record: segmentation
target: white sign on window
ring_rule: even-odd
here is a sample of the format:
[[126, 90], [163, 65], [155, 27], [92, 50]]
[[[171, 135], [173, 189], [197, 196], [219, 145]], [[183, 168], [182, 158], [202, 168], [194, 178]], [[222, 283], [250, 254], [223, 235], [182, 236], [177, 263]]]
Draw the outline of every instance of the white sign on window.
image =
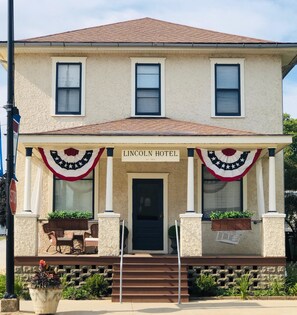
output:
[[148, 150], [136, 149], [133, 149], [129, 150], [122, 150], [122, 161], [125, 162], [179, 162], [180, 160], [180, 151], [178, 150]]

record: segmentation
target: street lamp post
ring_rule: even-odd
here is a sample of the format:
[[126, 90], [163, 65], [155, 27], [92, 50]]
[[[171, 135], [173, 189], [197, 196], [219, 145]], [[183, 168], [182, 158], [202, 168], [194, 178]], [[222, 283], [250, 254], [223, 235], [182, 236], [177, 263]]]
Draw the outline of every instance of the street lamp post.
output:
[[14, 219], [10, 207], [10, 183], [14, 175], [13, 139], [13, 114], [15, 114], [17, 110], [14, 104], [14, 11], [13, 0], [8, 0], [8, 29], [7, 52], [8, 63], [7, 64], [7, 104], [4, 106], [7, 112], [7, 161], [6, 184], [6, 225], [7, 229], [6, 246], [6, 292], [4, 296], [7, 299], [16, 297], [14, 293]]

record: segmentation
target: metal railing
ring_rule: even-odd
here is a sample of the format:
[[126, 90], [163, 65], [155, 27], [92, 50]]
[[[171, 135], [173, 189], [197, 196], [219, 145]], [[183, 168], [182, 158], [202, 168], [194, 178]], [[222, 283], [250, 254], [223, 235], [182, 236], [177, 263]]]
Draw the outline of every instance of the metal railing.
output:
[[123, 265], [123, 260], [124, 244], [124, 219], [122, 222], [121, 241], [120, 256], [120, 303], [122, 303], [122, 281]]
[[178, 266], [178, 304], [181, 304], [181, 266], [180, 249], [179, 242], [178, 225], [177, 220], [175, 220], [176, 237], [177, 247]]

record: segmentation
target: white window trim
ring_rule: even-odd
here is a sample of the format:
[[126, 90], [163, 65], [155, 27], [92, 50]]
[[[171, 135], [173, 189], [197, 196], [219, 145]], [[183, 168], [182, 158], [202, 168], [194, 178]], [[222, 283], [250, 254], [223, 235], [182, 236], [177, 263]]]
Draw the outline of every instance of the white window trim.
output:
[[[67, 116], [67, 117], [71, 116], [72, 117], [78, 117], [85, 116], [85, 90], [86, 84], [85, 86], [86, 70], [86, 61], [87, 57], [52, 57], [52, 89], [51, 114], [52, 116], [61, 117]], [[82, 64], [81, 75], [82, 75], [81, 80], [81, 113], [80, 115], [66, 114], [57, 114], [55, 113], [56, 93], [56, 64], [60, 62], [69, 63], [80, 63]]]
[[[210, 58], [211, 67], [211, 117], [214, 118], [241, 118], [245, 117], [245, 113], [244, 94], [245, 96], [244, 89], [244, 63], [245, 59], [243, 58]], [[218, 64], [239, 64], [240, 66], [240, 103], [241, 115], [239, 116], [234, 116], [230, 115], [222, 116], [223, 115], [217, 116], [215, 113], [215, 65]]]
[[[130, 232], [128, 236], [128, 253], [146, 252], [153, 253], [158, 253], [167, 254], [169, 253], [168, 242], [168, 185], [168, 179], [169, 173], [127, 173], [128, 177], [128, 228]], [[133, 207], [133, 179], [163, 179], [163, 215], [164, 213], [163, 222], [163, 250], [147, 250], [149, 251], [141, 250], [132, 250], [132, 235], [133, 235], [132, 231], [133, 225], [132, 227]]]
[[[130, 58], [131, 62], [131, 116], [134, 117], [165, 117], [165, 62], [166, 58], [136, 58], [132, 57], [134, 58]], [[135, 71], [137, 62], [138, 63], [153, 64], [160, 64], [161, 68], [161, 75], [160, 79], [161, 85], [160, 87], [161, 91], [160, 99], [161, 113], [160, 115], [136, 115], [136, 105], [135, 101], [136, 85], [136, 80], [135, 82], [136, 75]]]

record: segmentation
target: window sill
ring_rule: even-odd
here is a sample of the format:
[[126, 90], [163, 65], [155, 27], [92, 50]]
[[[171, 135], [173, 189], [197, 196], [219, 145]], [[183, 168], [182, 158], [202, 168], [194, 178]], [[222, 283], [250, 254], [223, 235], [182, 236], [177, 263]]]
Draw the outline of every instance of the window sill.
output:
[[85, 114], [78, 114], [80, 115], [72, 114], [51, 114], [52, 117], [85, 117]]
[[227, 118], [230, 119], [242, 119], [247, 117], [244, 116], [211, 116], [211, 118], [218, 119], [223, 119], [221, 118], [225, 119]]

